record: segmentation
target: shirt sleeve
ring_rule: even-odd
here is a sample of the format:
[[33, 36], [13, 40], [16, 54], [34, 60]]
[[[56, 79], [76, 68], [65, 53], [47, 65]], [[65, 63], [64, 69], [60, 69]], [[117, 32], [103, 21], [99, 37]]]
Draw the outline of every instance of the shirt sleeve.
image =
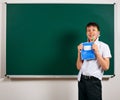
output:
[[110, 49], [108, 45], [105, 45], [104, 48], [103, 53], [103, 57], [106, 58], [106, 57], [111, 58], [112, 57], [111, 54]]

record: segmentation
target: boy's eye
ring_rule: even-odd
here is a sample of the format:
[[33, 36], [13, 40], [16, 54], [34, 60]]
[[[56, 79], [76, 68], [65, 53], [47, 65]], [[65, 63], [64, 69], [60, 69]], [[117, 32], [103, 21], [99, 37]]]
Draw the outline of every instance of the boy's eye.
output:
[[94, 29], [90, 30], [88, 30], [88, 32], [97, 31]]

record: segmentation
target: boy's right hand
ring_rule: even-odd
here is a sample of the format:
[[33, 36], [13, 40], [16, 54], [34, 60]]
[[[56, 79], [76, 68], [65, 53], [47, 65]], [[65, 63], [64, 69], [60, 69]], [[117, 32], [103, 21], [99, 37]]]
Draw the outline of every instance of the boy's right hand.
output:
[[81, 44], [79, 44], [77, 48], [78, 48], [78, 53], [83, 49], [83, 45]]

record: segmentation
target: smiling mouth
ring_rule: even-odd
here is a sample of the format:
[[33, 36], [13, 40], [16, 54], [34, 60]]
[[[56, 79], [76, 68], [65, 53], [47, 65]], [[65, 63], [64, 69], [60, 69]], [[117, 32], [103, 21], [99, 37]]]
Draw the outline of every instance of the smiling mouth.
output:
[[96, 40], [95, 39], [94, 35], [89, 35], [90, 40], [92, 41]]
[[89, 35], [90, 38], [93, 38], [95, 36], [93, 35]]

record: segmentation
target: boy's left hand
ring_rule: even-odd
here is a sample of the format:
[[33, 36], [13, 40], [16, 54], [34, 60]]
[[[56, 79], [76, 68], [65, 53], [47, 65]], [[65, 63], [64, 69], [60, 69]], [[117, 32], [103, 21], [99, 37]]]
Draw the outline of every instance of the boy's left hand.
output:
[[98, 47], [95, 43], [94, 45], [93, 43], [92, 48], [95, 52], [96, 53], [98, 53]]

